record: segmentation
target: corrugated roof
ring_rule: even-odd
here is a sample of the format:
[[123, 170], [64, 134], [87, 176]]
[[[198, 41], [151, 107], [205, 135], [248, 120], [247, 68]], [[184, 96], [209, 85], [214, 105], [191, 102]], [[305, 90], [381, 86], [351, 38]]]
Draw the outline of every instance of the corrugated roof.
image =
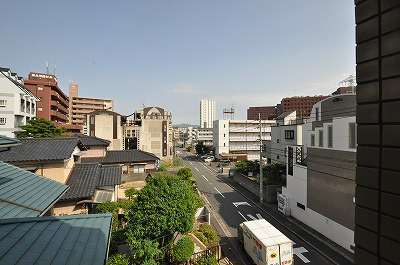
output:
[[21, 145], [21, 142], [18, 140], [13, 138], [5, 137], [0, 137], [0, 148], [4, 148], [13, 147], [19, 145]]
[[75, 134], [75, 138], [76, 137], [86, 146], [104, 146], [106, 147], [110, 145], [110, 141], [93, 136], [90, 136], [82, 134]]
[[122, 166], [118, 165], [112, 166], [102, 166], [99, 164], [96, 163], [92, 164], [76, 164], [72, 170], [70, 175], [66, 184], [70, 187], [70, 188], [61, 199], [62, 200], [92, 199], [95, 193], [96, 187], [107, 186], [112, 186], [121, 184]]
[[68, 188], [68, 186], [39, 175], [21, 169], [0, 161], [0, 218], [33, 217], [39, 216], [42, 214], [62, 196]]
[[82, 144], [77, 138], [20, 138], [21, 145], [12, 148], [11, 150], [7, 151], [0, 152], [0, 161], [11, 162], [38, 161], [60, 160], [69, 159], [77, 146], [82, 150], [86, 149]]
[[0, 220], [0, 264], [14, 265], [15, 264], [72, 264], [77, 265], [106, 264], [108, 252], [110, 231], [112, 220], [112, 214], [91, 214], [87, 215], [77, 215], [50, 217], [20, 218], [8, 219]]
[[113, 151], [107, 151], [105, 156], [102, 162], [104, 164], [119, 163], [140, 162], [152, 161], [159, 160], [159, 158], [153, 154], [151, 153], [145, 152], [141, 150], [117, 150]]

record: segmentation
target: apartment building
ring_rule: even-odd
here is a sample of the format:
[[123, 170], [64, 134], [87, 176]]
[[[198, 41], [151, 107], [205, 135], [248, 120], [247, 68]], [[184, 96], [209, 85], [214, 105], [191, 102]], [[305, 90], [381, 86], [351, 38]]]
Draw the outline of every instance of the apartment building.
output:
[[85, 115], [97, 110], [101, 110], [114, 111], [114, 101], [110, 99], [93, 98], [85, 97], [78, 96], [78, 84], [69, 84], [69, 123], [76, 125], [83, 126], [84, 124]]
[[216, 114], [216, 104], [215, 100], [211, 99], [202, 99], [200, 102], [200, 128], [212, 128], [213, 126], [213, 121], [215, 120]]
[[277, 117], [277, 106], [263, 106], [259, 107], [249, 107], [247, 110], [247, 120], [259, 120], [260, 118], [263, 120], [271, 120]]
[[36, 105], [36, 117], [45, 119], [54, 122], [56, 126], [65, 128], [68, 133], [80, 133], [81, 127], [73, 124], [69, 124], [69, 99], [67, 95], [59, 88], [58, 83], [57, 77], [55, 75], [38, 73], [30, 72], [27, 80], [25, 80], [25, 85], [34, 95], [40, 99]]
[[22, 130], [19, 127], [26, 124], [26, 122], [36, 116], [36, 104], [39, 99], [25, 87], [23, 78], [12, 72], [7, 68], [0, 68], [0, 135], [12, 138], [16, 138], [14, 132]]
[[[215, 152], [218, 158], [223, 159], [242, 160], [246, 159], [251, 160], [260, 160], [260, 126], [259, 121], [249, 120], [214, 120], [213, 139], [213, 145], [216, 151]], [[275, 121], [269, 120], [261, 120], [262, 134], [262, 140], [271, 140], [271, 125], [275, 124]]]
[[356, 110], [356, 94], [342, 94], [327, 98], [315, 104], [312, 110], [310, 119], [302, 125], [303, 145], [287, 145], [287, 167], [286, 186], [282, 188], [282, 196], [288, 203], [284, 212], [299, 220], [348, 250], [354, 253], [355, 199], [355, 183], [357, 139]]
[[193, 130], [196, 132], [195, 136], [195, 140], [198, 144], [198, 142], [202, 142], [205, 144], [203, 145], [212, 146], [213, 144], [213, 128], [200, 128]]
[[296, 110], [298, 117], [303, 118], [308, 118], [310, 115], [313, 105], [318, 102], [328, 97], [328, 96], [319, 95], [317, 96], [299, 96], [289, 97], [283, 98], [277, 112], [278, 116], [285, 112], [290, 111]]

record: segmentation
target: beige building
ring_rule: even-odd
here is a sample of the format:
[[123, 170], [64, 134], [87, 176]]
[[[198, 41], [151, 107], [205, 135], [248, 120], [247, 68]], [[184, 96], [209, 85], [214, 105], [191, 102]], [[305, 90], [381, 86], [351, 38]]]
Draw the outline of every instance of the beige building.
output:
[[86, 97], [82, 97], [78, 96], [78, 84], [69, 84], [69, 123], [72, 124], [83, 126], [84, 124], [85, 115], [94, 111], [100, 110], [113, 111], [114, 109], [114, 101], [110, 99], [92, 98]]

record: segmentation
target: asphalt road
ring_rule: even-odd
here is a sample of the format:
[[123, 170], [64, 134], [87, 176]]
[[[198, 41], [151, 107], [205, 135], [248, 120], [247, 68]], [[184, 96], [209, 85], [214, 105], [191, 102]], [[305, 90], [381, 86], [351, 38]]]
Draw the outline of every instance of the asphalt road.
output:
[[185, 165], [192, 169], [193, 175], [198, 181], [200, 191], [203, 195], [205, 202], [211, 209], [211, 225], [215, 228], [220, 240], [224, 254], [235, 264], [252, 264], [253, 262], [240, 245], [237, 236], [237, 228], [240, 223], [248, 220], [264, 218], [288, 237], [295, 242], [294, 250], [295, 260], [294, 264], [321, 265], [332, 265], [333, 263], [317, 252], [314, 248], [291, 232], [282, 224], [278, 222], [262, 211], [251, 202], [228, 185], [221, 179], [227, 176], [219, 175], [210, 167], [191, 154], [185, 151], [181, 151], [179, 155], [183, 160]]

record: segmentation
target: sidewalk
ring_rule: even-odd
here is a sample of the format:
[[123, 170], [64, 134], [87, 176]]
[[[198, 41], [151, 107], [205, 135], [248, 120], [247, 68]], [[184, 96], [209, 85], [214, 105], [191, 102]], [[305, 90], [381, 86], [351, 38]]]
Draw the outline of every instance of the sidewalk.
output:
[[353, 265], [353, 254], [335, 243], [316, 231], [297, 220], [292, 217], [285, 216], [277, 210], [276, 204], [266, 204], [260, 205], [259, 198], [239, 184], [234, 181], [226, 175], [219, 175], [218, 177], [256, 205], [275, 220], [285, 225], [287, 228], [300, 237], [309, 244], [317, 251], [324, 255], [329, 260], [338, 265]]

